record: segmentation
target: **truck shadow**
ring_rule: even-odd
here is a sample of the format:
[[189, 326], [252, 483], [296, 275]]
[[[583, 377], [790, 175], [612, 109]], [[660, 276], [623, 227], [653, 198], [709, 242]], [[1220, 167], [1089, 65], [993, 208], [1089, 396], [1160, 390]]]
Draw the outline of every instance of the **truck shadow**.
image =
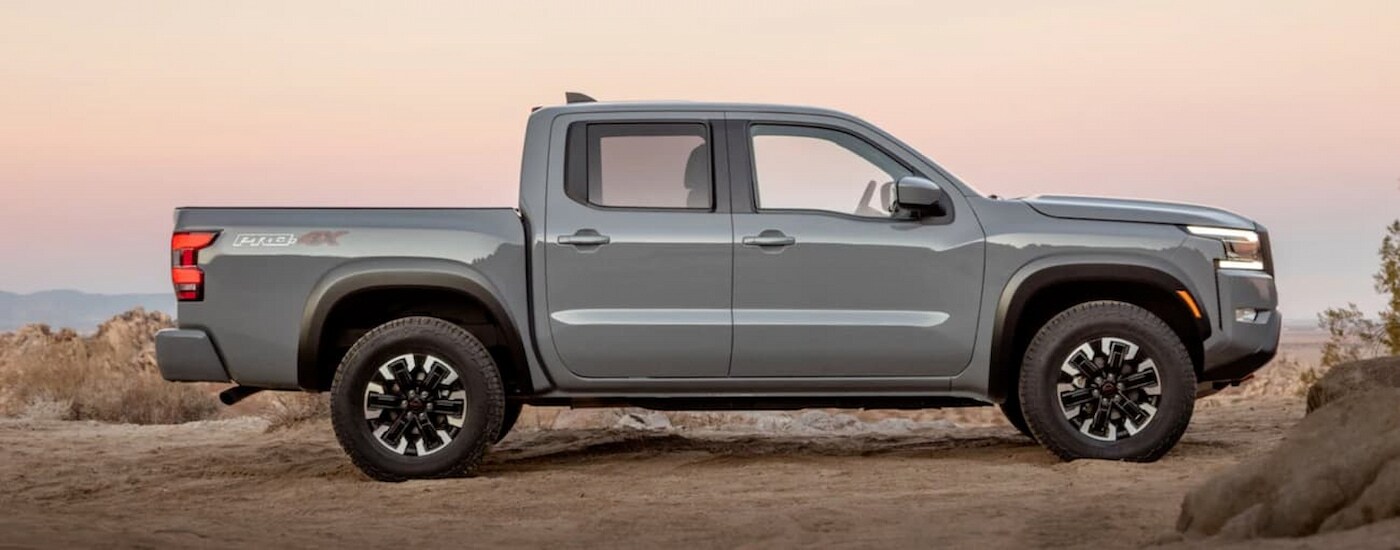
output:
[[[799, 464], [839, 459], [997, 462], [1034, 468], [1081, 468], [1093, 462], [1062, 463], [1038, 444], [1007, 427], [967, 427], [891, 433], [867, 432], [786, 432], [699, 430], [571, 429], [519, 430], [489, 450], [476, 475], [488, 477], [578, 468], [618, 470], [649, 466], [663, 470], [675, 468], [725, 468], [759, 465]], [[199, 456], [199, 475], [275, 480], [291, 478], [368, 479], [358, 472], [328, 432], [330, 427], [315, 425], [230, 441], [214, 440], [193, 445], [201, 451], [172, 452], [121, 464], [133, 472], [157, 470], [172, 475], [189, 472], [190, 457]], [[1242, 449], [1227, 436], [1189, 435], [1164, 460], [1190, 459], [1237, 454]]]
[[709, 433], [689, 433], [603, 430], [556, 430], [514, 434], [489, 453], [480, 471], [484, 474], [596, 462], [704, 455], [712, 462], [723, 462], [727, 459], [753, 460], [846, 457], [962, 458], [977, 454], [1022, 455], [1028, 463], [1051, 462], [1051, 458], [1032, 441], [1008, 430], [972, 430], [965, 434], [799, 434]]
[[[614, 462], [621, 464], [642, 460], [682, 459], [692, 465], [722, 465], [740, 462], [785, 461], [856, 457], [943, 460], [990, 460], [1045, 467], [1063, 464], [1035, 442], [1007, 428], [972, 428], [928, 433], [906, 434], [781, 434], [712, 432], [690, 433], [609, 430], [556, 430], [515, 433], [489, 452], [478, 473], [488, 476], [507, 473]], [[1166, 460], [1234, 452], [1229, 443], [1218, 440], [1189, 440], [1182, 441]]]

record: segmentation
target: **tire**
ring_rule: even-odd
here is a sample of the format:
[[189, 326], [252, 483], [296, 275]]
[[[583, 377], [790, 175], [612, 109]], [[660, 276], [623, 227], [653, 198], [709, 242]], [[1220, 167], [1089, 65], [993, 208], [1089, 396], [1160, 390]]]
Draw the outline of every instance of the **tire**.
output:
[[1036, 440], [1063, 460], [1086, 458], [1148, 462], [1158, 460], [1177, 443], [1191, 420], [1196, 392], [1193, 364], [1182, 341], [1164, 321], [1145, 309], [1124, 302], [1098, 301], [1078, 305], [1055, 316], [1038, 331], [1023, 357], [1018, 390], [1026, 424]]
[[1018, 396], [1012, 395], [1007, 398], [999, 407], [1002, 412], [1010, 424], [1021, 434], [1034, 440], [1035, 439], [1026, 422]]
[[443, 320], [429, 317], [408, 317], [386, 323], [369, 331], [352, 346], [339, 365], [331, 390], [332, 420], [337, 439], [356, 466], [370, 477], [382, 481], [461, 476], [472, 473], [501, 429], [506, 404], [499, 370], [482, 344], [465, 329]]
[[519, 401], [507, 401], [501, 426], [498, 434], [493, 443], [498, 443], [505, 438], [516, 423], [522, 410], [523, 406]]

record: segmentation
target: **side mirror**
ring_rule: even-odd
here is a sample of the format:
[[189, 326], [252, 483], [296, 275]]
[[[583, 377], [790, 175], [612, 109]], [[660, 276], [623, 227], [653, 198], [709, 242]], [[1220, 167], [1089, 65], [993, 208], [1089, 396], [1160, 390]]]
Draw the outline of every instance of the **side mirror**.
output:
[[947, 211], [942, 204], [945, 198], [944, 191], [936, 183], [924, 178], [913, 176], [906, 176], [899, 179], [895, 187], [894, 205], [897, 212], [908, 212], [917, 217], [945, 215]]

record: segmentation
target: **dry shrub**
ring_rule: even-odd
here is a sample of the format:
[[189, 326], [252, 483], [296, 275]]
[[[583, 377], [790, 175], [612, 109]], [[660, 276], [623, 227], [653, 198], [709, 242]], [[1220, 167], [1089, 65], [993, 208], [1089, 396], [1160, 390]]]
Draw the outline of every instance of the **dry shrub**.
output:
[[268, 431], [273, 431], [297, 427], [305, 424], [324, 421], [330, 417], [329, 393], [278, 393], [270, 397], [268, 401], [268, 410], [264, 415], [269, 422]]
[[72, 401], [55, 401], [44, 399], [40, 399], [29, 402], [18, 415], [21, 419], [46, 421], [53, 420], [66, 420], [72, 416]]
[[172, 324], [165, 314], [137, 309], [118, 316], [102, 324], [93, 336], [83, 337], [68, 328], [55, 332], [44, 325], [33, 325], [0, 336], [0, 411], [35, 418], [53, 418], [146, 424], [176, 423], [210, 418], [218, 412], [217, 400], [199, 387], [167, 382], [161, 378], [155, 364], [153, 342], [155, 332]]
[[1324, 376], [1328, 369], [1321, 367], [1310, 367], [1301, 371], [1298, 376], [1299, 389], [1294, 394], [1300, 397], [1306, 397], [1311, 390]]

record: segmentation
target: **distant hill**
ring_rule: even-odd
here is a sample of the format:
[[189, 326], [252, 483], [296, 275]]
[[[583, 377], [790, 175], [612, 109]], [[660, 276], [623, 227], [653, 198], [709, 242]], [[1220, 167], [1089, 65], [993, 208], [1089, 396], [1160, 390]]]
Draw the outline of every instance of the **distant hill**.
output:
[[24, 294], [18, 294], [0, 291], [0, 331], [11, 331], [28, 324], [43, 323], [56, 328], [72, 328], [80, 332], [94, 331], [98, 324], [135, 307], [142, 307], [149, 311], [160, 311], [174, 316], [176, 305], [173, 293], [137, 294], [93, 294], [68, 290], [56, 290]]

